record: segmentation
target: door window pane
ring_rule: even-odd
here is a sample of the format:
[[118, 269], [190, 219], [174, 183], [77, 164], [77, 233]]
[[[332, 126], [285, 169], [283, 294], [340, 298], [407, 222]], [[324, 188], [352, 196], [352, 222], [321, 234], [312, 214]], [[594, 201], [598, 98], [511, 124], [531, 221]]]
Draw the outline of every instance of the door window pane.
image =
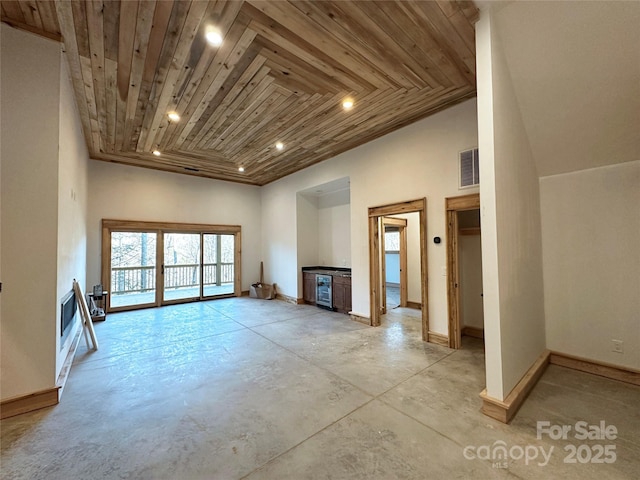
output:
[[398, 252], [400, 250], [399, 241], [399, 231], [385, 231], [385, 251], [394, 251]]
[[204, 292], [202, 296], [209, 297], [234, 293], [234, 235], [208, 234], [203, 234], [204, 250], [203, 281]]
[[200, 234], [172, 233], [164, 233], [164, 285], [163, 300], [173, 300], [200, 297]]
[[111, 232], [111, 270], [110, 307], [151, 304], [155, 303], [156, 281], [156, 233], [150, 232]]

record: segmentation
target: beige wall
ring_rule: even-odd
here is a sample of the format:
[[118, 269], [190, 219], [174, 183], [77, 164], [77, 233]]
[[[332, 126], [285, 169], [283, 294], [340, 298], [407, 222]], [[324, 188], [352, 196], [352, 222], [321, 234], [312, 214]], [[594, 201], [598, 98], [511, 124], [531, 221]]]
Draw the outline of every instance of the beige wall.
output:
[[[1, 28], [2, 93], [1, 117], [2, 125], [2, 203], [2, 248], [1, 255], [3, 288], [1, 310], [1, 387], [3, 399], [54, 387], [60, 367], [59, 359], [65, 357], [69, 345], [59, 346], [60, 331], [59, 304], [62, 296], [71, 288], [69, 277], [83, 278], [85, 269], [83, 213], [86, 189], [82, 171], [82, 147], [76, 144], [79, 138], [74, 108], [68, 103], [71, 94], [67, 84], [60, 84], [67, 72], [61, 72], [61, 48], [59, 43], [10, 28], [3, 24]], [[77, 191], [76, 200], [70, 205], [70, 197], [60, 198], [71, 186]], [[79, 171], [68, 176], [68, 167], [79, 167]]]
[[339, 267], [351, 267], [351, 251], [350, 236], [351, 232], [350, 219], [350, 195], [349, 189], [318, 197], [318, 261], [320, 265]]
[[[297, 257], [298, 226], [291, 223], [291, 219], [299, 219], [295, 213], [297, 192], [344, 177], [350, 177], [350, 202], [352, 287], [353, 312], [363, 316], [369, 316], [368, 216], [367, 208], [386, 204], [428, 197], [428, 238], [445, 235], [444, 198], [474, 192], [458, 190], [457, 153], [477, 144], [477, 122], [475, 100], [470, 100], [427, 118], [367, 144], [277, 181], [262, 188], [262, 201], [263, 215], [270, 220], [263, 223], [263, 247], [267, 280], [278, 283], [282, 292], [293, 297], [300, 297]], [[444, 246], [428, 241], [429, 275], [429, 297], [431, 330], [447, 334], [446, 278], [440, 273], [446, 265], [446, 254]]]
[[638, 52], [640, 45], [640, 1], [534, 1], [481, 2], [497, 9], [497, 19], [506, 59], [539, 175], [546, 176], [638, 160], [640, 149], [640, 64]]
[[487, 383], [488, 396], [503, 400], [545, 349], [545, 331], [539, 191], [536, 168], [501, 43], [491, 11], [483, 11], [476, 28], [478, 94], [479, 102], [478, 112], [481, 194], [482, 250]]
[[[540, 178], [544, 264], [544, 276], [547, 348], [553, 350], [602, 362], [640, 369], [640, 161], [626, 163]], [[612, 339], [623, 340], [623, 354], [612, 352]]]
[[58, 165], [57, 161], [59, 92], [60, 84], [60, 48], [58, 43], [15, 30], [2, 24], [1, 52], [2, 98], [1, 112], [2, 132], [2, 250], [1, 257], [3, 274], [0, 383], [2, 399], [52, 387], [55, 381], [56, 305], [58, 301], [56, 289], [57, 247], [57, 187]]
[[[295, 219], [297, 254], [297, 270], [301, 269], [302, 267], [319, 265], [318, 220], [318, 197], [301, 194], [296, 194], [296, 200]], [[268, 282], [276, 282], [278, 285], [278, 291], [295, 298], [302, 298], [303, 294], [302, 277], [298, 277], [297, 295], [293, 293], [285, 293], [282, 289], [283, 276], [275, 273], [271, 273], [271, 265], [269, 260], [265, 264], [266, 269], [265, 273], [269, 279]], [[268, 222], [263, 225], [263, 229], [269, 227], [274, 218], [279, 217], [279, 215], [271, 215]]]
[[[71, 290], [74, 278], [82, 286], [86, 285], [87, 242], [88, 162], [89, 158], [68, 69], [68, 65], [64, 56], [60, 71], [59, 134], [58, 192], [58, 233], [57, 298], [61, 299]], [[75, 331], [81, 326], [78, 320], [62, 345], [60, 334], [56, 333], [56, 378], [63, 365], [74, 337]], [[60, 333], [61, 311], [61, 304], [56, 302], [56, 331]]]
[[242, 290], [248, 290], [250, 285], [259, 279], [259, 265], [261, 258], [261, 228], [262, 224], [259, 187], [238, 184], [186, 175], [182, 175], [96, 161], [91, 161], [89, 165], [88, 255], [87, 285], [100, 283], [100, 272], [101, 218], [144, 221], [237, 225], [242, 226]]

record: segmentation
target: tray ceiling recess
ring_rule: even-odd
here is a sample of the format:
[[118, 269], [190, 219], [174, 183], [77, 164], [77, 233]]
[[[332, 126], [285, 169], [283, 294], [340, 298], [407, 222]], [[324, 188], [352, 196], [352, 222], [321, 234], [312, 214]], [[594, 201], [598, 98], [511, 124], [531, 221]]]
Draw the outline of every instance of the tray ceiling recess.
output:
[[474, 25], [479, 11], [471, 1], [135, 1], [1, 1], [2, 20], [12, 26], [62, 41], [67, 55], [84, 132], [91, 157], [95, 159], [250, 184], [263, 185], [355, 147], [475, 95], [475, 62]]

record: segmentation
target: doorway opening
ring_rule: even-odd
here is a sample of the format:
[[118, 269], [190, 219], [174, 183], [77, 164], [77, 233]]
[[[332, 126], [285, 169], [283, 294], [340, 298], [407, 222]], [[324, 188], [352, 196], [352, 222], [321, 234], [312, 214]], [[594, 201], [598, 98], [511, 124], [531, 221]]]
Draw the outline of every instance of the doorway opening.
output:
[[416, 200], [369, 208], [368, 212], [369, 224], [369, 260], [370, 282], [370, 325], [379, 327], [381, 323], [381, 317], [386, 311], [386, 294], [385, 289], [386, 279], [383, 275], [383, 270], [385, 251], [384, 243], [385, 221], [387, 217], [415, 212], [419, 213], [420, 275], [420, 284], [422, 336], [423, 341], [429, 341], [428, 298], [428, 278], [426, 246], [426, 198]]
[[102, 220], [102, 284], [107, 291], [109, 300], [106, 310], [110, 312], [231, 296], [241, 296], [240, 270], [241, 266], [240, 249], [240, 226], [183, 224]]
[[406, 307], [408, 296], [407, 291], [408, 287], [407, 266], [407, 218], [383, 217], [382, 221], [385, 233], [381, 237], [381, 271], [382, 287], [381, 291], [382, 307], [382, 314], [386, 314], [387, 310], [399, 307]]
[[484, 339], [484, 330], [482, 280], [480, 205], [479, 193], [446, 199], [447, 227], [447, 266], [448, 276], [447, 287], [448, 303], [449, 347], [456, 349], [462, 348], [462, 335]]

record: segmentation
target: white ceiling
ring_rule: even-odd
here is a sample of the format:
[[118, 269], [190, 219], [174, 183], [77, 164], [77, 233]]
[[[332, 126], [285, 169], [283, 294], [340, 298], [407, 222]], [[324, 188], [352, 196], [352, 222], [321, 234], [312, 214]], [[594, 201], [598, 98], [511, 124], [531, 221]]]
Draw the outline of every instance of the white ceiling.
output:
[[495, 22], [503, 45], [525, 126], [540, 177], [640, 159], [640, 1], [621, 2], [525, 1], [509, 3], [495, 10]]

